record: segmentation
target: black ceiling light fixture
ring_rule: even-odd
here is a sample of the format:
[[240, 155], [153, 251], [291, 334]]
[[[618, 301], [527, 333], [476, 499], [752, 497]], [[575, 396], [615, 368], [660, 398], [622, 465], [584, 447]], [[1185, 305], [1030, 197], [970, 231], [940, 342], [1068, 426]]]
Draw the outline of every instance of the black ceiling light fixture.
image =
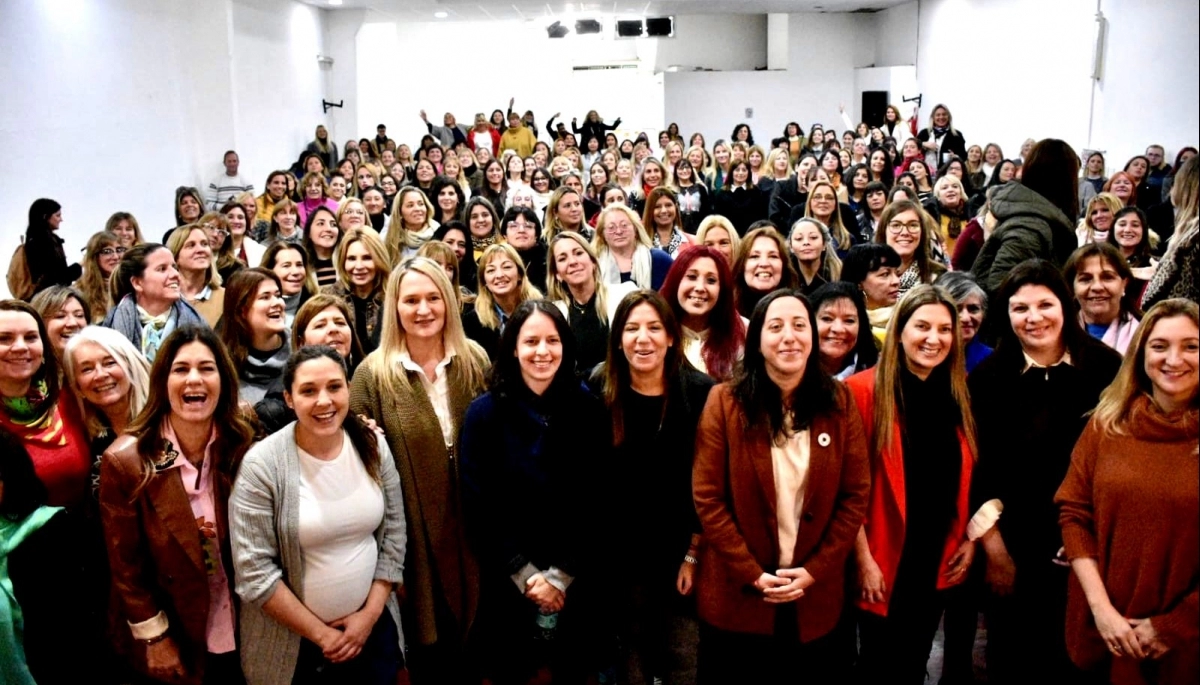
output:
[[575, 33], [578, 35], [597, 34], [602, 31], [602, 27], [599, 21], [592, 19], [582, 19], [575, 22]]
[[657, 17], [645, 19], [645, 25], [646, 35], [649, 37], [658, 37], [663, 38], [674, 37], [674, 17]]
[[560, 21], [556, 21], [547, 28], [548, 37], [553, 39], [556, 38], [563, 38], [569, 33], [569, 29], [565, 26], [562, 25]]
[[618, 37], [623, 38], [634, 38], [643, 36], [644, 27], [643, 20], [620, 20], [616, 22], [616, 32]]

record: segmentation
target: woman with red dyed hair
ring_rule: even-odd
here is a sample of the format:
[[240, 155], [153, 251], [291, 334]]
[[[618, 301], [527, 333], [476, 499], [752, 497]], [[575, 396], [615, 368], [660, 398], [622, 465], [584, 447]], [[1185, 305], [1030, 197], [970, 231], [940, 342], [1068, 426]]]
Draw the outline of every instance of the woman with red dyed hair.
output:
[[680, 252], [668, 273], [660, 290], [681, 325], [684, 356], [692, 366], [719, 381], [728, 380], [742, 355], [746, 332], [744, 320], [737, 313], [734, 300], [733, 278], [723, 255], [714, 248], [702, 245], [693, 245]]

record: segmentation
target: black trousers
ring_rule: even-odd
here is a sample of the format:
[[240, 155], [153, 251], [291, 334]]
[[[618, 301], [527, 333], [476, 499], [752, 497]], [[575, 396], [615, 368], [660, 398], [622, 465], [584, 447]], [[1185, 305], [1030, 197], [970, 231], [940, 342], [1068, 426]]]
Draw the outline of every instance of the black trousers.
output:
[[923, 685], [926, 675], [926, 668], [932, 645], [946, 602], [945, 594], [934, 587], [929, 588], [909, 586], [907, 590], [898, 582], [891, 597], [886, 618], [864, 611], [859, 613], [860, 654], [858, 671], [860, 683], [888, 683], [892, 685]]
[[1065, 648], [1065, 623], [1067, 584], [1071, 569], [1054, 565], [1048, 557], [1039, 561], [1031, 559], [1016, 563], [1016, 573], [1013, 593], [1005, 598], [988, 593], [983, 604], [988, 633], [987, 654], [988, 683], [1028, 683], [1032, 677], [1060, 684], [1082, 682], [1082, 675], [1070, 661]]
[[656, 582], [622, 587], [613, 603], [620, 647], [619, 670], [620, 682], [625, 685], [650, 685], [656, 677], [662, 679], [665, 685], [693, 685], [695, 680], [698, 633], [698, 623], [692, 598], [680, 596], [674, 586], [673, 578], [655, 577]]
[[315, 643], [302, 638], [299, 655], [292, 680], [292, 685], [341, 685], [347, 683], [366, 685], [394, 685], [403, 663], [403, 656], [399, 646], [399, 633], [390, 613], [385, 610], [381, 615], [358, 656], [348, 662], [338, 663], [329, 662]]
[[836, 663], [835, 633], [801, 644], [797, 632], [797, 622], [794, 604], [786, 604], [777, 609], [774, 635], [762, 635], [724, 631], [701, 622], [697, 680], [697, 685], [728, 685], [732, 683], [763, 683], [802, 682], [813, 685], [836, 684], [844, 683]]

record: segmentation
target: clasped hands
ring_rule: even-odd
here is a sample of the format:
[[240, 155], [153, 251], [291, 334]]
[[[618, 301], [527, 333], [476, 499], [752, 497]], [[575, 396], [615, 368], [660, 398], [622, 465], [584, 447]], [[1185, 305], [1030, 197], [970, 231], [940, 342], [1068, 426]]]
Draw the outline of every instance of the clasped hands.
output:
[[540, 572], [530, 577], [526, 584], [525, 597], [534, 602], [543, 613], [549, 614], [561, 611], [565, 603], [565, 593], [560, 590], [550, 583]]
[[802, 568], [779, 569], [775, 574], [764, 572], [752, 585], [763, 594], [764, 601], [771, 604], [781, 604], [794, 601], [804, 596], [806, 589], [816, 582], [806, 569]]

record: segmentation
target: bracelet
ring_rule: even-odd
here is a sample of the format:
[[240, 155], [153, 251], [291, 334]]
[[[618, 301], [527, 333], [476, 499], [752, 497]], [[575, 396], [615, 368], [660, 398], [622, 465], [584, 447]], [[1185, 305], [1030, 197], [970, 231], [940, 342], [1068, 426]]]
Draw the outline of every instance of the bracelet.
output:
[[698, 559], [689, 554], [684, 556], [684, 562], [691, 565], [698, 565]]
[[142, 639], [137, 640], [143, 645], [148, 646], [156, 644], [168, 638], [169, 636], [168, 632], [164, 632], [159, 635], [152, 638]]

